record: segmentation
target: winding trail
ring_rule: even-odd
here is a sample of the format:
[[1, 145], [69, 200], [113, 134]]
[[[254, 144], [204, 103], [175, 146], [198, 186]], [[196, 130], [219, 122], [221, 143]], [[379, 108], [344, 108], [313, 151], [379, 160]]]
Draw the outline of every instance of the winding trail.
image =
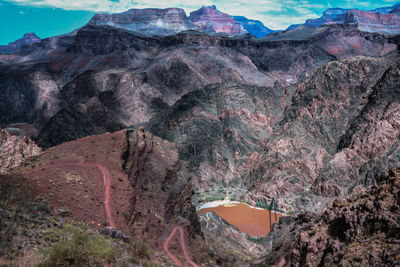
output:
[[186, 260], [191, 266], [195, 267], [199, 267], [196, 263], [192, 261], [188, 254], [186, 246], [184, 239], [184, 231], [182, 227], [180, 226], [176, 226], [172, 231], [168, 238], [166, 240], [164, 244], [163, 248], [166, 252], [168, 255], [177, 266], [183, 266], [181, 262], [169, 251], [168, 247], [169, 243], [177, 231], [179, 230], [180, 234], [180, 245]]

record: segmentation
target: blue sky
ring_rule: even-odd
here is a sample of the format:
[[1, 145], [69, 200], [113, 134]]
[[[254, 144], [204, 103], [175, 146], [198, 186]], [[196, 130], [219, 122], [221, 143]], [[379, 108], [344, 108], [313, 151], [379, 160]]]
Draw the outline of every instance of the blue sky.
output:
[[318, 18], [325, 9], [332, 7], [353, 8], [368, 10], [386, 6], [391, 6], [400, 1], [382, 0], [358, 0], [354, 1], [342, 0], [332, 0], [328, 1], [310, 0], [303, 1], [293, 0], [213, 0], [188, 1], [182, 0], [0, 0], [0, 44], [4, 44], [22, 37], [23, 33], [34, 32], [40, 37], [44, 38], [69, 32], [84, 25], [96, 12], [122, 12], [132, 8], [144, 8], [155, 7], [159, 8], [178, 7], [185, 9], [188, 14], [204, 5], [216, 5], [218, 9], [231, 15], [242, 15], [249, 18], [261, 20], [266, 26], [275, 29], [285, 29], [290, 25], [304, 22], [307, 18]]

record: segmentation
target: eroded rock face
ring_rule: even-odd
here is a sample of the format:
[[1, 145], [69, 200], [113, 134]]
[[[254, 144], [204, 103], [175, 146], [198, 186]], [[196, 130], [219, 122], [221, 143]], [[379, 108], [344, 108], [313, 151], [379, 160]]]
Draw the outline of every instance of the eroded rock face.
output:
[[378, 59], [359, 57], [330, 63], [318, 69], [307, 79], [295, 86], [253, 87], [245, 85], [230, 84], [210, 86], [202, 90], [185, 95], [167, 112], [151, 123], [150, 129], [154, 133], [178, 144], [182, 159], [189, 162], [191, 174], [198, 190], [215, 187], [238, 188], [247, 192], [244, 197], [251, 201], [266, 201], [273, 197], [279, 200], [279, 206], [292, 211], [307, 210], [314, 212], [320, 210], [337, 197], [345, 197], [356, 185], [368, 185], [376, 183], [375, 176], [387, 169], [396, 166], [400, 161], [398, 116], [399, 96], [396, 87], [399, 83], [399, 59], [397, 54], [389, 57]]
[[184, 10], [177, 8], [158, 9], [154, 8], [149, 8], [145, 9], [132, 9], [123, 13], [107, 14], [97, 14], [89, 21], [88, 25], [108, 25], [130, 30], [148, 36], [156, 35], [157, 36], [163, 36], [172, 34], [187, 30], [195, 30], [200, 29], [189, 21]]
[[220, 11], [214, 6], [204, 6], [198, 10], [191, 12], [189, 18], [191, 22], [200, 27], [200, 29], [206, 32], [211, 33], [220, 33], [230, 35], [241, 35], [247, 33], [247, 32], [240, 23], [237, 22], [227, 14]]
[[399, 195], [400, 191], [400, 168], [396, 168], [376, 179], [380, 183], [367, 189], [359, 187], [351, 196], [344, 200], [336, 199], [333, 204], [321, 213], [312, 217], [308, 214], [303, 214], [297, 218], [295, 222], [289, 226], [289, 230], [274, 247], [273, 252], [267, 259], [266, 264], [280, 264], [280, 266], [305, 266], [348, 265], [373, 266], [380, 265], [384, 266], [396, 264], [400, 259], [398, 253], [400, 249], [400, 225], [399, 221], [400, 211]]
[[399, 96], [396, 89], [399, 79], [399, 60], [396, 56], [383, 59], [356, 58], [339, 62], [330, 63], [314, 72], [310, 78], [299, 84], [291, 103], [286, 109], [283, 118], [266, 147], [266, 152], [259, 160], [250, 179], [249, 188], [265, 195], [279, 196], [285, 202], [293, 207], [314, 211], [324, 207], [326, 202], [338, 196], [346, 196], [354, 186], [376, 184], [375, 177], [385, 170], [397, 166], [400, 159], [398, 138], [399, 134], [398, 120]]
[[234, 20], [242, 25], [244, 29], [252, 35], [258, 38], [261, 38], [267, 35], [275, 32], [276, 31], [270, 29], [264, 25], [261, 21], [249, 19], [243, 16], [233, 16]]
[[[134, 192], [130, 205], [130, 210], [128, 223], [135, 234], [145, 240], [157, 240], [161, 247], [164, 241], [161, 237], [172, 230], [171, 226], [180, 225], [185, 231], [185, 240], [193, 256], [197, 259], [204, 260], [204, 256], [205, 246], [195, 209], [191, 203], [192, 187], [191, 180], [186, 177], [186, 167], [181, 164], [179, 154], [176, 145], [153, 135], [146, 131], [142, 127], [132, 132], [127, 133], [128, 145], [127, 149], [124, 155], [124, 169], [128, 176], [133, 188]], [[181, 251], [177, 250], [181, 255]]]
[[18, 166], [26, 159], [40, 154], [41, 150], [31, 139], [25, 137], [19, 138], [16, 136], [12, 136], [7, 130], [0, 129], [0, 173], [5, 173], [10, 169]]
[[[73, 34], [47, 39], [26, 49], [21, 50], [19, 54], [13, 57], [0, 58], [0, 91], [3, 96], [0, 107], [0, 122], [6, 124], [17, 122], [25, 122], [33, 125], [40, 133], [36, 141], [45, 147], [90, 134], [102, 133], [106, 131], [114, 131], [123, 127], [145, 123], [158, 116], [185, 94], [201, 89], [208, 84], [232, 82], [261, 86], [273, 86], [274, 81], [285, 86], [294, 83], [310, 74], [315, 68], [338, 58], [346, 58], [360, 55], [381, 56], [396, 50], [397, 46], [384, 36], [370, 33], [363, 33], [354, 28], [347, 28], [340, 25], [327, 27], [320, 31], [304, 35], [271, 34], [260, 40], [205, 35], [200, 33], [185, 33], [158, 38], [139, 36], [134, 33], [108, 26], [86, 26]], [[87, 124], [88, 128], [78, 127], [76, 134], [65, 122], [72, 125]], [[88, 116], [86, 111], [95, 108], [94, 116]], [[57, 137], [58, 130], [62, 130], [64, 136]], [[107, 122], [102, 118], [106, 114]]]

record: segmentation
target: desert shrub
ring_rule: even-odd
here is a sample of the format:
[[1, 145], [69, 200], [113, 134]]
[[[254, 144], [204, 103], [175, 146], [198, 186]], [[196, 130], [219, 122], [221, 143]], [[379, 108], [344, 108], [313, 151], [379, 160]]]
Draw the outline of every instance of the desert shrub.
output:
[[130, 244], [130, 256], [131, 254], [132, 258], [136, 258], [140, 259], [149, 260], [151, 257], [153, 253], [152, 248], [145, 242], [139, 239], [134, 239], [136, 240], [132, 240]]
[[36, 206], [36, 210], [38, 211], [45, 212], [49, 212], [49, 210], [48, 203], [46, 202], [42, 202], [40, 203]]
[[97, 234], [91, 234], [84, 232], [81, 230], [75, 230], [71, 237], [65, 239], [57, 243], [51, 247], [43, 250], [45, 256], [43, 260], [39, 265], [41, 267], [66, 266], [102, 266], [108, 263], [114, 262], [119, 253], [111, 241]]

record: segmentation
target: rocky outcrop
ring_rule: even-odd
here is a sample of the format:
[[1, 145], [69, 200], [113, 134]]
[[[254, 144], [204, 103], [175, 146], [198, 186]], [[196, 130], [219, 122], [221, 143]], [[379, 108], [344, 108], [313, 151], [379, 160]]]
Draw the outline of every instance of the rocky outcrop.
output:
[[270, 29], [264, 25], [261, 21], [249, 19], [243, 16], [233, 16], [234, 20], [242, 25], [244, 29], [252, 35], [258, 38], [261, 38], [267, 35], [275, 32], [276, 31]]
[[12, 136], [7, 130], [0, 129], [0, 173], [5, 173], [10, 169], [18, 166], [28, 158], [39, 155], [41, 150], [33, 141], [25, 137], [19, 138], [16, 136]]
[[[274, 247], [273, 252], [268, 256], [266, 261], [267, 265], [279, 264], [279, 266], [330, 266], [334, 265], [383, 266], [396, 265], [400, 259], [398, 252], [400, 248], [400, 225], [399, 221], [400, 211], [400, 168], [396, 168], [375, 179], [380, 183], [367, 189], [358, 187], [353, 194], [344, 200], [336, 199], [331, 206], [327, 208], [321, 213], [312, 217], [308, 214], [302, 214], [289, 226], [290, 230], [286, 233]], [[279, 228], [279, 225], [275, 224], [275, 228]]]
[[37, 43], [41, 41], [41, 39], [34, 33], [25, 33], [23, 37], [13, 42], [11, 42], [7, 45], [0, 45], [0, 54], [9, 54], [17, 52], [19, 49], [26, 45], [29, 45]]
[[208, 33], [217, 33], [229, 35], [242, 35], [247, 33], [243, 26], [234, 19], [227, 14], [217, 10], [216, 6], [204, 6], [198, 10], [191, 12], [189, 18], [191, 22], [200, 27], [200, 29]]
[[195, 30], [200, 29], [189, 21], [184, 10], [177, 8], [158, 9], [154, 8], [148, 8], [146, 9], [132, 9], [122, 13], [109, 14], [103, 13], [97, 14], [89, 21], [88, 25], [108, 25], [129, 30], [148, 36], [163, 36], [172, 34], [187, 30]]
[[172, 230], [171, 226], [175, 225], [179, 225], [183, 227], [185, 231], [185, 238], [194, 258], [203, 260], [205, 248], [200, 226], [195, 209], [191, 203], [192, 186], [191, 181], [186, 175], [186, 167], [181, 164], [178, 150], [174, 144], [153, 135], [141, 128], [132, 132], [127, 132], [128, 146], [123, 158], [123, 167], [128, 176], [134, 191], [134, 194], [130, 204], [130, 211], [127, 215], [128, 223], [135, 235], [145, 240], [158, 240], [158, 245], [164, 242], [162, 236]]

